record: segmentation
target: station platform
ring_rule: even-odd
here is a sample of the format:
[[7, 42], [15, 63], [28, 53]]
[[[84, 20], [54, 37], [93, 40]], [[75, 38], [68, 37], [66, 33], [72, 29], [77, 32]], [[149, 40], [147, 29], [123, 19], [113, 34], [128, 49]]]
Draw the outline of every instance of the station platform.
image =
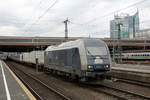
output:
[[112, 70], [111, 70], [113, 78], [114, 77], [126, 79], [129, 79], [143, 82], [150, 83], [150, 66], [146, 65], [148, 66], [144, 65], [139, 65], [125, 64], [115, 64], [112, 66]]
[[30, 92], [23, 84], [15, 75], [4, 62], [0, 60], [0, 100], [36, 100], [35, 98]]

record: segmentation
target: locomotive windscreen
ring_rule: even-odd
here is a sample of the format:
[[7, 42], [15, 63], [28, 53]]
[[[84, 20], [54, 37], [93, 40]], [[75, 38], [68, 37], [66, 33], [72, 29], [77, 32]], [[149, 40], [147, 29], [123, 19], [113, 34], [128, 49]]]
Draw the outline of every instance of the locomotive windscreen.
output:
[[90, 40], [85, 40], [84, 42], [86, 50], [87, 50], [87, 55], [107, 55], [108, 53], [107, 48], [106, 50], [106, 46], [104, 42], [99, 40], [92, 40], [88, 41]]
[[88, 47], [86, 48], [88, 53], [86, 54], [89, 55], [107, 55], [107, 51], [106, 47]]

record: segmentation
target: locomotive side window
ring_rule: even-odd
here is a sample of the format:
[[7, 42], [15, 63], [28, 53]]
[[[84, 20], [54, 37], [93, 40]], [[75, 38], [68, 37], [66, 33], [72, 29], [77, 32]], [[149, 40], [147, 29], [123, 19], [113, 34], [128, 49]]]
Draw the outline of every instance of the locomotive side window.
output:
[[61, 50], [53, 51], [49, 52], [49, 63], [54, 64], [52, 65], [65, 66], [69, 66], [67, 67], [71, 66], [75, 68], [79, 68], [81, 65], [79, 52], [78, 48], [75, 48], [71, 49]]
[[71, 66], [72, 64], [72, 50], [70, 49], [66, 49], [68, 50], [63, 50], [65, 53], [65, 55], [63, 59], [65, 60], [65, 66]]
[[60, 66], [64, 66], [66, 63], [64, 59], [65, 55], [65, 51], [63, 50], [58, 50], [60, 51], [56, 51], [56, 55], [58, 58], [58, 65]]
[[79, 68], [81, 65], [79, 52], [78, 48], [73, 48], [72, 51], [72, 67], [75, 68]]

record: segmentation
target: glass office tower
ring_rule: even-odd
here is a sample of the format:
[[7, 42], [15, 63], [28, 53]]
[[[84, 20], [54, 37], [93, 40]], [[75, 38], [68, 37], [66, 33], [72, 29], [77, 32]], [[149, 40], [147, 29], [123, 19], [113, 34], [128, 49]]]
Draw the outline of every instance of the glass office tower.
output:
[[116, 15], [114, 16], [114, 20], [111, 20], [110, 23], [110, 38], [118, 38], [118, 24], [120, 23], [122, 24], [120, 34], [120, 38], [133, 38], [135, 37], [135, 33], [139, 30], [139, 14], [138, 12], [136, 13], [132, 16], [131, 16], [128, 14], [121, 14], [120, 16]]

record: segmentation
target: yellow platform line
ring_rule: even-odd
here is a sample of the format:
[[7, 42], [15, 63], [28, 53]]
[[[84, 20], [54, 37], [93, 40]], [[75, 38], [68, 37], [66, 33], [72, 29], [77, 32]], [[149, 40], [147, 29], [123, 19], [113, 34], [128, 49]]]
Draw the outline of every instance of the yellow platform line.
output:
[[7, 63], [4, 63], [6, 67], [15, 79], [18, 83], [20, 86], [25, 92], [29, 98], [31, 100], [36, 100], [36, 99], [26, 87], [21, 81], [19, 78], [18, 80], [18, 78], [11, 70], [8, 66], [8, 65], [5, 64]]

